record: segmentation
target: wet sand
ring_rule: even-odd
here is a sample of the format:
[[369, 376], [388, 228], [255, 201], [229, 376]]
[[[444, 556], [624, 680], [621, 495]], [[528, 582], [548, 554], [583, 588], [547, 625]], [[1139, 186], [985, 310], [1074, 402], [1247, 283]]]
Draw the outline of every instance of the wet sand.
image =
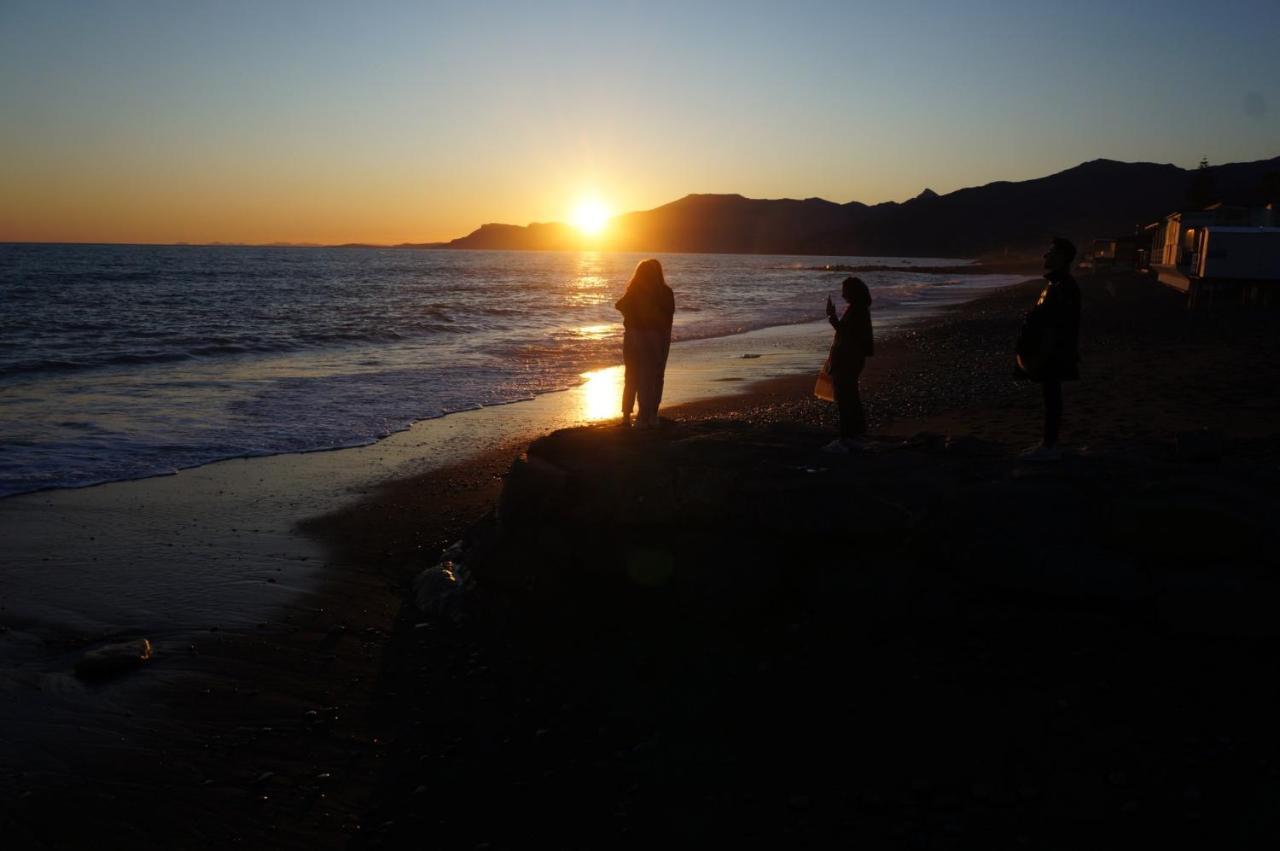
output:
[[[431, 437], [416, 429], [361, 450], [220, 463], [165, 479], [27, 497], [0, 504], [0, 527], [25, 560], [66, 558], [70, 569], [54, 584], [2, 587], [7, 703], [4, 833], [32, 846], [75, 843], [109, 826], [123, 845], [216, 847], [237, 839], [250, 845], [335, 847], [369, 831], [374, 790], [407, 720], [400, 697], [426, 629], [405, 600], [407, 580], [491, 509], [512, 458], [536, 433], [582, 421], [593, 396], [584, 388], [574, 403], [558, 397], [439, 420]], [[1064, 441], [1079, 448], [1168, 447], [1179, 430], [1220, 427], [1237, 453], [1263, 452], [1280, 412], [1271, 318], [1187, 315], [1175, 295], [1143, 279], [1086, 279], [1083, 382], [1068, 387]], [[980, 436], [1012, 451], [1036, 440], [1039, 399], [1033, 387], [1009, 380], [1009, 345], [1036, 285], [1006, 290], [956, 309], [882, 345], [863, 379], [872, 428], [887, 438], [927, 431]], [[736, 419], [764, 429], [779, 424], [810, 430], [817, 446], [835, 426], [832, 409], [809, 396], [812, 378], [808, 373], [758, 384], [748, 393], [670, 408], [664, 414], [685, 420]], [[156, 600], [147, 618], [76, 585], [105, 558], [137, 566], [132, 586], [117, 586], [121, 599], [146, 599], [148, 575], [206, 564], [209, 550], [240, 566], [219, 580], [220, 602], [202, 610], [199, 592], [183, 604], [180, 624]], [[68, 674], [81, 650], [104, 640], [148, 633], [159, 637], [156, 661], [143, 672], [106, 686], [84, 687]], [[761, 359], [743, 359], [738, 375], [716, 368], [686, 382], [685, 400], [706, 394], [707, 382], [735, 388], [762, 368]], [[466, 710], [466, 691], [446, 684], [436, 696], [443, 715]], [[81, 742], [74, 749], [24, 746], [59, 736], [60, 729]], [[474, 422], [489, 415], [511, 425], [488, 432]], [[43, 612], [37, 602], [58, 599], [67, 612]], [[425, 458], [452, 458], [458, 463], [434, 468]], [[778, 372], [800, 369], [804, 362], [779, 362]], [[730, 344], [772, 351], [743, 337]], [[818, 342], [830, 333], [820, 326], [808, 330]], [[121, 809], [147, 814], [123, 823]], [[493, 436], [477, 448], [477, 431]], [[97, 706], [86, 726], [84, 706]], [[71, 807], [78, 819], [58, 818]]]
[[[17, 496], [0, 502], [0, 731], [0, 825], [20, 846], [78, 845], [105, 828], [136, 847], [222, 845], [236, 839], [276, 845], [341, 846], [366, 806], [381, 754], [372, 732], [380, 655], [404, 600], [403, 582], [490, 508], [512, 460], [529, 441], [550, 430], [615, 416], [621, 381], [620, 367], [589, 373], [584, 385], [512, 405], [468, 411], [421, 423], [370, 446], [326, 452], [230, 460], [152, 479]], [[828, 332], [817, 324], [679, 344], [668, 377], [668, 399], [679, 401], [736, 392], [753, 377], [807, 368]], [[103, 682], [83, 683], [73, 670], [86, 651], [141, 638], [150, 640], [156, 654], [140, 671]], [[148, 818], [121, 824], [121, 809], [147, 809]], [[71, 800], [79, 818], [61, 819]]]

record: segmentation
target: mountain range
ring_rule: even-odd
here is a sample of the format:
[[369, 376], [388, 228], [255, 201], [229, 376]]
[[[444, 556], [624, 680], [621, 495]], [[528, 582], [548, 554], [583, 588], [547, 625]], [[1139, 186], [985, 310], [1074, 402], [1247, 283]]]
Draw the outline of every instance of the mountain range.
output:
[[1038, 253], [1051, 235], [1063, 235], [1078, 241], [1124, 234], [1174, 211], [1204, 204], [1206, 200], [1253, 205], [1280, 200], [1280, 156], [1272, 159], [1186, 170], [1170, 164], [1130, 163], [1099, 159], [1041, 178], [1017, 182], [1001, 181], [940, 195], [927, 189], [905, 203], [837, 203], [821, 199], [753, 199], [734, 194], [692, 194], [658, 208], [615, 216], [603, 238], [592, 243], [573, 227], [563, 223], [486, 224], [466, 236], [431, 247], [520, 250], [573, 250], [594, 246], [620, 251], [934, 257], [971, 257]]

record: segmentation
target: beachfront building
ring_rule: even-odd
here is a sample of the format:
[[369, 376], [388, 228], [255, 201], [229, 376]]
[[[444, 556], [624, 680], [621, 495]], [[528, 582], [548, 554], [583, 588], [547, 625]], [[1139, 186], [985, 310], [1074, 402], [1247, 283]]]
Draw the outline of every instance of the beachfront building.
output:
[[1095, 270], [1114, 266], [1115, 262], [1117, 239], [1094, 239], [1087, 256], [1081, 264], [1083, 266], [1087, 264]]
[[1146, 268], [1148, 255], [1151, 249], [1152, 234], [1150, 229], [1139, 227], [1134, 232], [1111, 237], [1094, 239], [1082, 258], [1079, 264], [1082, 269], [1091, 269], [1095, 272], [1108, 269], [1132, 269]]
[[1200, 232], [1207, 227], [1280, 227], [1280, 219], [1272, 205], [1262, 208], [1214, 204], [1202, 210], [1172, 213], [1153, 225], [1153, 235], [1150, 260], [1152, 270], [1167, 277], [1160, 277], [1161, 282], [1185, 289], [1171, 272], [1186, 274], [1196, 268], [1198, 259], [1196, 250]]
[[[1227, 280], [1267, 283], [1265, 292], [1250, 284], [1245, 287], [1254, 301], [1260, 292], [1269, 304], [1273, 299], [1272, 291], [1280, 284], [1280, 245], [1274, 234], [1280, 234], [1280, 212], [1275, 206], [1249, 207], [1215, 204], [1201, 210], [1172, 213], [1150, 227], [1153, 233], [1149, 267], [1160, 283], [1188, 294], [1190, 303], [1203, 302], [1213, 293], [1221, 294], [1224, 288], [1205, 283]], [[1246, 263], [1237, 259], [1246, 255], [1251, 259]], [[1228, 252], [1234, 254], [1236, 259], [1228, 259]], [[1230, 288], [1233, 292], [1241, 287], [1234, 285]]]

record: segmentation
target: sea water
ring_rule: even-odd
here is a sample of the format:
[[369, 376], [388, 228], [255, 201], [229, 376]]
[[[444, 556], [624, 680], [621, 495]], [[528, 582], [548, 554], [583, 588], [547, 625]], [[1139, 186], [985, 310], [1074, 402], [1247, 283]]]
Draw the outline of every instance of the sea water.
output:
[[[0, 496], [165, 474], [221, 459], [370, 444], [423, 418], [526, 399], [578, 384], [586, 372], [620, 362], [622, 328], [614, 304], [641, 255], [593, 252], [518, 252], [352, 248], [45, 245], [0, 244]], [[658, 254], [677, 303], [675, 341], [702, 340], [821, 319], [828, 294], [837, 300], [842, 273], [822, 270], [827, 265], [893, 265], [899, 269], [861, 274], [874, 295], [873, 318], [881, 331], [1020, 278], [1006, 275], [943, 275], [913, 271], [913, 266], [954, 265], [965, 261], [807, 256]]]

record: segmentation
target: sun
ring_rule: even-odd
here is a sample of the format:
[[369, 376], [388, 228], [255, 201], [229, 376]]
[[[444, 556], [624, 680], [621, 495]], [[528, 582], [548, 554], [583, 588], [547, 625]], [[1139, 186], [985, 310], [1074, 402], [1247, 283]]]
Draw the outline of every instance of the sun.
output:
[[610, 211], [598, 198], [586, 198], [579, 201], [574, 208], [570, 218], [571, 224], [586, 236], [598, 236], [606, 227], [610, 217]]

